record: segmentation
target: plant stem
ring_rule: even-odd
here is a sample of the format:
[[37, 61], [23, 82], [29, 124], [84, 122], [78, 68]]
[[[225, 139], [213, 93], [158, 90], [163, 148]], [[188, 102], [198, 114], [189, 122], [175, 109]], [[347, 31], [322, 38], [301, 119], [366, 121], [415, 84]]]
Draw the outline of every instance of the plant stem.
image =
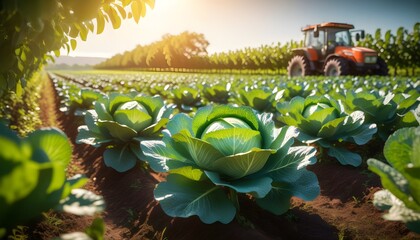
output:
[[240, 214], [240, 209], [237, 192], [233, 189], [229, 188], [229, 195], [228, 193], [229, 198], [232, 202], [237, 210], [235, 218], [239, 224], [240, 225], [246, 228], [256, 229], [255, 228], [255, 227], [251, 221], [250, 221], [245, 217]]
[[237, 211], [237, 214], [239, 214], [240, 209], [239, 204], [237, 192], [233, 189], [229, 188], [229, 197], [232, 202], [234, 205]]

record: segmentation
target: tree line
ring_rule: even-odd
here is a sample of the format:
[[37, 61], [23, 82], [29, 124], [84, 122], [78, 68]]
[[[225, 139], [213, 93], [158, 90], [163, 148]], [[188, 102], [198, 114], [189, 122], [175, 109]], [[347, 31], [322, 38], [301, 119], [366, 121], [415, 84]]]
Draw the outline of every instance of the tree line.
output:
[[276, 70], [280, 68], [286, 68], [288, 60], [292, 57], [290, 49], [299, 47], [303, 42], [291, 41], [284, 44], [278, 43], [269, 45], [265, 45], [255, 48], [249, 47], [242, 49], [208, 55], [207, 48], [209, 43], [202, 34], [187, 31], [177, 35], [166, 34], [160, 40], [147, 45], [138, 45], [135, 49], [116, 55], [95, 66], [98, 69], [147, 69], [151, 70], [164, 69], [212, 69], [225, 70], [232, 69], [236, 70], [249, 69], [253, 70], [262, 69]]
[[[284, 44], [276, 43], [268, 44], [253, 48], [249, 47], [241, 49], [218, 53], [210, 54], [207, 53], [207, 48], [209, 44], [204, 35], [192, 32], [184, 32], [178, 35], [164, 35], [162, 39], [147, 45], [139, 45], [133, 50], [118, 54], [95, 66], [98, 69], [136, 69], [159, 70], [177, 70], [181, 69], [196, 70], [207, 70], [211, 69], [220, 70], [284, 70], [292, 56], [292, 49], [302, 46], [303, 41], [289, 41]], [[395, 35], [388, 29], [383, 36], [381, 29], [377, 29], [374, 35], [367, 33], [365, 38], [357, 43], [357, 45], [371, 48], [379, 52], [379, 54], [396, 73], [398, 69], [404, 69], [406, 75], [415, 75], [415, 69], [420, 67], [420, 23], [416, 23], [411, 31], [400, 27], [397, 31]]]

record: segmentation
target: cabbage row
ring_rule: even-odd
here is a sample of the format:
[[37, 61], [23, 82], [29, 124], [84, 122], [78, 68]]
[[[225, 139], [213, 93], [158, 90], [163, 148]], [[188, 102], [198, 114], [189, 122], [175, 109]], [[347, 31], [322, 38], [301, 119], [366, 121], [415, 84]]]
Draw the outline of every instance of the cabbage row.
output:
[[[222, 222], [227, 223], [240, 216], [238, 195], [242, 194], [254, 199], [257, 205], [275, 214], [282, 214], [289, 208], [292, 195], [307, 200], [313, 200], [320, 192], [318, 181], [315, 174], [306, 170], [306, 166], [328, 159], [335, 159], [342, 165], [360, 166], [369, 156], [369, 146], [383, 145], [386, 140], [399, 142], [394, 135], [419, 126], [420, 104], [419, 84], [418, 80], [390, 78], [326, 78], [292, 79], [270, 76], [242, 76], [191, 74], [141, 74], [125, 73], [72, 75], [67, 73], [53, 76], [57, 91], [75, 89], [62, 94], [64, 110], [83, 117], [86, 124], [79, 127], [77, 142], [96, 146], [106, 146], [104, 157], [105, 164], [119, 172], [125, 172], [138, 165], [151, 171], [168, 173], [166, 181], [158, 184], [153, 194], [165, 212], [172, 217], [188, 217], [196, 214], [204, 223]], [[375, 198], [393, 195], [414, 212], [410, 216], [418, 215], [417, 188], [410, 185], [418, 182], [419, 154], [406, 154], [412, 158], [399, 164], [409, 169], [405, 184], [397, 194], [392, 190]], [[391, 186], [385, 176], [388, 170], [383, 170], [385, 163], [368, 160], [370, 169], [381, 176], [385, 187]], [[392, 220], [400, 220], [416, 226], [418, 218], [387, 217]], [[400, 192], [406, 194], [416, 204], [406, 203]], [[386, 206], [393, 206], [389, 199]], [[406, 145], [413, 146], [413, 140]]]

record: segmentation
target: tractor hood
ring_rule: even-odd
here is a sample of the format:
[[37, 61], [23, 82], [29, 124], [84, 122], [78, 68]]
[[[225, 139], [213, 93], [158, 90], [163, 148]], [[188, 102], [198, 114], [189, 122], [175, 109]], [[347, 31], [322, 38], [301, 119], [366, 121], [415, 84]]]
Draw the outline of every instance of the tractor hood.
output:
[[362, 47], [353, 47], [338, 46], [335, 50], [335, 54], [339, 55], [347, 59], [350, 59], [358, 63], [376, 63], [378, 55], [376, 51], [368, 48]]

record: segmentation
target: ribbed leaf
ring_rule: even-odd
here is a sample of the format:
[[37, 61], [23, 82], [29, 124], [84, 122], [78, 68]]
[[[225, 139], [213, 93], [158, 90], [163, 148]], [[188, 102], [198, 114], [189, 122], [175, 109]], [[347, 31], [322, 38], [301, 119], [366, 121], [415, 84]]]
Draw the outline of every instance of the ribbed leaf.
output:
[[181, 175], [176, 174], [172, 174], [167, 177], [167, 182], [159, 183], [154, 191], [155, 200], [159, 201], [162, 208], [167, 215], [174, 217], [181, 217], [186, 218], [195, 215], [199, 217], [201, 221], [207, 224], [210, 224], [218, 221], [226, 224], [232, 221], [235, 215], [236, 210], [232, 202], [227, 197], [223, 190], [219, 187], [205, 182], [199, 182], [191, 180]]
[[261, 136], [259, 132], [254, 130], [237, 128], [233, 128], [231, 129], [225, 129], [212, 132], [203, 135], [202, 140], [209, 143], [221, 152], [226, 156], [247, 152], [254, 148], [261, 148], [261, 144], [262, 140]]
[[234, 155], [223, 157], [215, 161], [214, 162], [214, 167], [216, 171], [229, 177], [235, 179], [241, 178], [256, 172], [263, 168], [267, 161], [270, 155], [276, 151], [271, 150], [253, 149], [251, 151]]
[[177, 114], [168, 122], [167, 127], [167, 129], [170, 131], [171, 135], [174, 135], [178, 133], [182, 130], [186, 130], [191, 134], [193, 134], [193, 131], [191, 127], [192, 123], [192, 119], [187, 115], [182, 113], [178, 114]]
[[105, 121], [99, 120], [97, 124], [98, 124], [99, 127], [103, 127], [109, 130], [110, 135], [124, 142], [126, 142], [132, 140], [137, 134], [137, 132], [129, 127], [125, 126], [113, 121]]
[[142, 130], [151, 125], [152, 121], [152, 117], [147, 113], [143, 111], [141, 111], [137, 109], [131, 109], [127, 110], [119, 110], [115, 111], [114, 116], [114, 120], [119, 123], [125, 125], [138, 132]]
[[186, 150], [197, 165], [204, 169], [210, 170], [214, 170], [214, 161], [225, 156], [214, 147], [208, 143], [199, 139], [189, 136], [189, 132], [185, 130], [177, 134], [173, 135], [173, 140], [174, 138], [176, 144], [182, 146], [182, 148]]
[[166, 119], [162, 119], [156, 123], [149, 126], [144, 129], [137, 135], [145, 137], [149, 136], [152, 137], [159, 136], [161, 128], [162, 130], [169, 120], [165, 118]]
[[161, 172], [165, 172], [169, 170], [167, 163], [168, 160], [173, 160], [179, 162], [183, 166], [188, 165], [193, 163], [186, 159], [176, 151], [169, 147], [162, 141], [151, 140], [153, 141], [143, 141], [139, 144], [141, 144], [141, 149], [143, 153], [146, 158], [145, 159], [149, 164], [154, 171]]
[[343, 165], [350, 165], [356, 167], [360, 166], [361, 162], [362, 164], [362, 159], [360, 155], [356, 153], [354, 153], [344, 148], [336, 147], [332, 147], [328, 149], [328, 155], [335, 158]]
[[171, 174], [176, 174], [181, 175], [189, 179], [196, 181], [201, 181], [205, 179], [207, 179], [206, 176], [203, 171], [198, 168], [196, 168], [192, 166], [186, 166], [184, 167], [183, 167], [171, 170], [170, 171]]
[[320, 193], [320, 189], [317, 178], [315, 174], [304, 169], [303, 168], [303, 172], [297, 180], [293, 182], [273, 182], [272, 184], [273, 186], [271, 191], [263, 198], [257, 198], [256, 201], [259, 206], [273, 213], [278, 215], [284, 213], [289, 209], [290, 205], [290, 198], [293, 196], [298, 197], [306, 201], [310, 201], [315, 199]]
[[356, 144], [361, 145], [365, 144], [371, 140], [373, 136], [377, 131], [377, 127], [376, 124], [364, 124], [356, 131], [354, 131], [352, 136], [350, 136]]
[[108, 113], [112, 115], [116, 111], [119, 106], [127, 102], [132, 101], [132, 99], [130, 96], [126, 95], [117, 92], [113, 92], [109, 94], [109, 99], [108, 103], [107, 108]]
[[197, 112], [193, 119], [192, 126], [193, 131], [196, 136], [200, 138], [204, 131], [207, 127], [209, 125], [213, 122], [219, 119], [228, 117], [237, 118], [243, 121], [249, 125], [253, 130], [258, 130], [258, 120], [257, 115], [253, 112], [251, 108], [247, 107], [235, 107], [228, 105], [218, 105], [220, 106], [213, 107], [209, 106], [209, 107], [200, 108]]
[[215, 184], [219, 186], [223, 186], [231, 188], [240, 193], [248, 193], [253, 195], [253, 196], [258, 198], [263, 197], [270, 191], [272, 187], [271, 182], [272, 184], [272, 179], [268, 177], [264, 177], [251, 179], [242, 179], [235, 181], [236, 180], [229, 181], [222, 179], [219, 173], [207, 171], [205, 173], [208, 178]]
[[133, 99], [137, 101], [146, 108], [149, 114], [153, 117], [153, 121], [156, 121], [160, 110], [163, 108], [164, 104], [162, 98], [158, 97], [140, 96], [142, 97], [137, 97]]
[[114, 169], [119, 172], [125, 172], [129, 170], [135, 166], [137, 162], [137, 158], [135, 154], [132, 153], [130, 148], [126, 145], [122, 147], [118, 147], [107, 149], [105, 150], [103, 156], [105, 164], [105, 165]]
[[300, 146], [302, 147], [295, 147], [280, 149], [273, 155], [268, 159], [267, 163], [261, 171], [256, 174], [261, 175], [268, 175], [276, 181], [287, 182], [294, 182], [300, 177], [299, 170], [303, 169], [307, 166], [316, 163], [315, 153], [316, 155], [316, 149], [312, 147]]
[[104, 138], [104, 136], [95, 132], [89, 130], [86, 125], [83, 125], [78, 127], [78, 134], [76, 138], [76, 143], [79, 144], [83, 143], [86, 144], [91, 145], [95, 147], [99, 147], [100, 145], [104, 143], [110, 142], [113, 140], [111, 139]]
[[97, 114], [97, 118], [101, 120], [113, 120], [113, 118], [108, 111], [106, 105], [103, 103], [98, 101], [96, 102], [95, 103], [95, 110]]
[[384, 155], [387, 160], [394, 168], [400, 172], [404, 172], [406, 166], [411, 163], [415, 166], [420, 166], [420, 157], [412, 150], [420, 148], [414, 144], [415, 142], [418, 144], [420, 140], [416, 142], [415, 138], [420, 139], [420, 128], [405, 128], [397, 131], [389, 137], [384, 147]]
[[375, 159], [369, 159], [367, 162], [369, 169], [381, 177], [381, 182], [384, 188], [385, 188], [389, 191], [399, 199], [408, 207], [413, 209], [420, 212], [420, 204], [416, 203], [409, 193], [409, 182], [405, 179], [403, 175], [396, 170], [390, 166]]

